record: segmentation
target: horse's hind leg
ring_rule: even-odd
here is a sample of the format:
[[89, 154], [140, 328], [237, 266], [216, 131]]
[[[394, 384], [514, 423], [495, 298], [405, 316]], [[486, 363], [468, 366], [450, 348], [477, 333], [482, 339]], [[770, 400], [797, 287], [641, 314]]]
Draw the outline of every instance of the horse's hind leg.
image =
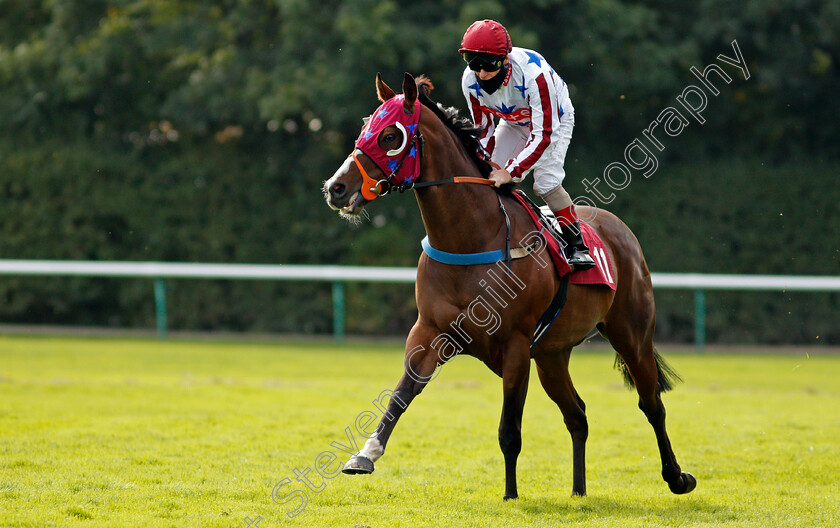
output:
[[628, 381], [635, 386], [639, 396], [639, 407], [645, 414], [655, 433], [662, 463], [662, 476], [673, 493], [678, 494], [688, 493], [696, 487], [696, 479], [689, 473], [683, 472], [676, 460], [665, 426], [666, 411], [660, 396], [661, 392], [670, 389], [671, 381], [668, 376], [674, 375], [656, 352], [653, 345], [653, 336], [655, 325], [655, 310], [649, 284], [643, 294], [637, 297], [631, 302], [621, 302], [617, 297], [604, 325], [598, 327], [608, 339], [624, 363], [629, 375]]
[[573, 450], [573, 477], [572, 496], [582, 496], [586, 494], [585, 473], [585, 445], [588, 435], [588, 423], [585, 413], [585, 404], [575, 390], [568, 371], [570, 348], [548, 357], [540, 357], [536, 361], [539, 378], [547, 394], [559, 407], [563, 415], [566, 426], [572, 438]]

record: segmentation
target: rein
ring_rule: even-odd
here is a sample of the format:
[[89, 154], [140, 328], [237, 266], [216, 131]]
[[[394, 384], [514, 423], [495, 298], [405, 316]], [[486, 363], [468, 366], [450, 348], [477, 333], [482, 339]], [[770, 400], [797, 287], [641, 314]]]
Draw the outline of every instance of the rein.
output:
[[453, 183], [469, 183], [489, 185], [494, 185], [493, 181], [484, 178], [461, 176], [457, 176], [451, 178], [426, 182], [419, 182], [414, 184], [411, 188], [420, 188]]
[[[452, 183], [470, 183], [488, 185], [494, 185], [494, 181], [484, 178], [461, 176], [456, 176], [456, 177], [428, 182], [420, 182], [413, 185], [413, 188], [419, 188]], [[488, 161], [493, 168], [498, 169], [502, 167], [492, 161]]]

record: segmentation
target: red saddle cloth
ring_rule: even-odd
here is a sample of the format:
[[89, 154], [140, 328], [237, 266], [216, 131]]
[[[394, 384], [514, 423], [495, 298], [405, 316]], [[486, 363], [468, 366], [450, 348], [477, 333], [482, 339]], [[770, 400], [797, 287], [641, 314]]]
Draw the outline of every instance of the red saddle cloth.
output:
[[[615, 291], [613, 267], [606, 251], [605, 245], [593, 228], [581, 221], [580, 225], [584, 241], [596, 263], [594, 267], [587, 270], [573, 272], [569, 278], [569, 282], [573, 284], [606, 285]], [[518, 192], [514, 192], [513, 196], [525, 209], [529, 214], [536, 228], [542, 232], [550, 256], [560, 277], [568, 274], [571, 270], [558, 242], [544, 227], [537, 213], [526, 200]]]

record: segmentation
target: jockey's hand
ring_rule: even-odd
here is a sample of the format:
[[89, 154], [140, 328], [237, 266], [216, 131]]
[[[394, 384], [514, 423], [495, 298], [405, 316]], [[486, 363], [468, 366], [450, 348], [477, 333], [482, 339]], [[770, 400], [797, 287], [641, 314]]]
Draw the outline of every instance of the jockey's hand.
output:
[[503, 169], [494, 169], [489, 175], [490, 180], [494, 181], [494, 186], [499, 187], [504, 184], [509, 183], [512, 179], [510, 173]]

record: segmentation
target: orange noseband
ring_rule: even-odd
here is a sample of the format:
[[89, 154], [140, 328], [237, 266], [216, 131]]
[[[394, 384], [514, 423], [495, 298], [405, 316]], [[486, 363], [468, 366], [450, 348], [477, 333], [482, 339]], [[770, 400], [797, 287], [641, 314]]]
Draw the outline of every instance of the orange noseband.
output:
[[385, 180], [376, 180], [370, 177], [356, 156], [355, 149], [350, 155], [353, 159], [362, 177], [363, 182], [360, 191], [363, 197], [369, 201], [373, 201], [380, 196], [387, 194], [387, 190], [383, 188], [385, 184]]

